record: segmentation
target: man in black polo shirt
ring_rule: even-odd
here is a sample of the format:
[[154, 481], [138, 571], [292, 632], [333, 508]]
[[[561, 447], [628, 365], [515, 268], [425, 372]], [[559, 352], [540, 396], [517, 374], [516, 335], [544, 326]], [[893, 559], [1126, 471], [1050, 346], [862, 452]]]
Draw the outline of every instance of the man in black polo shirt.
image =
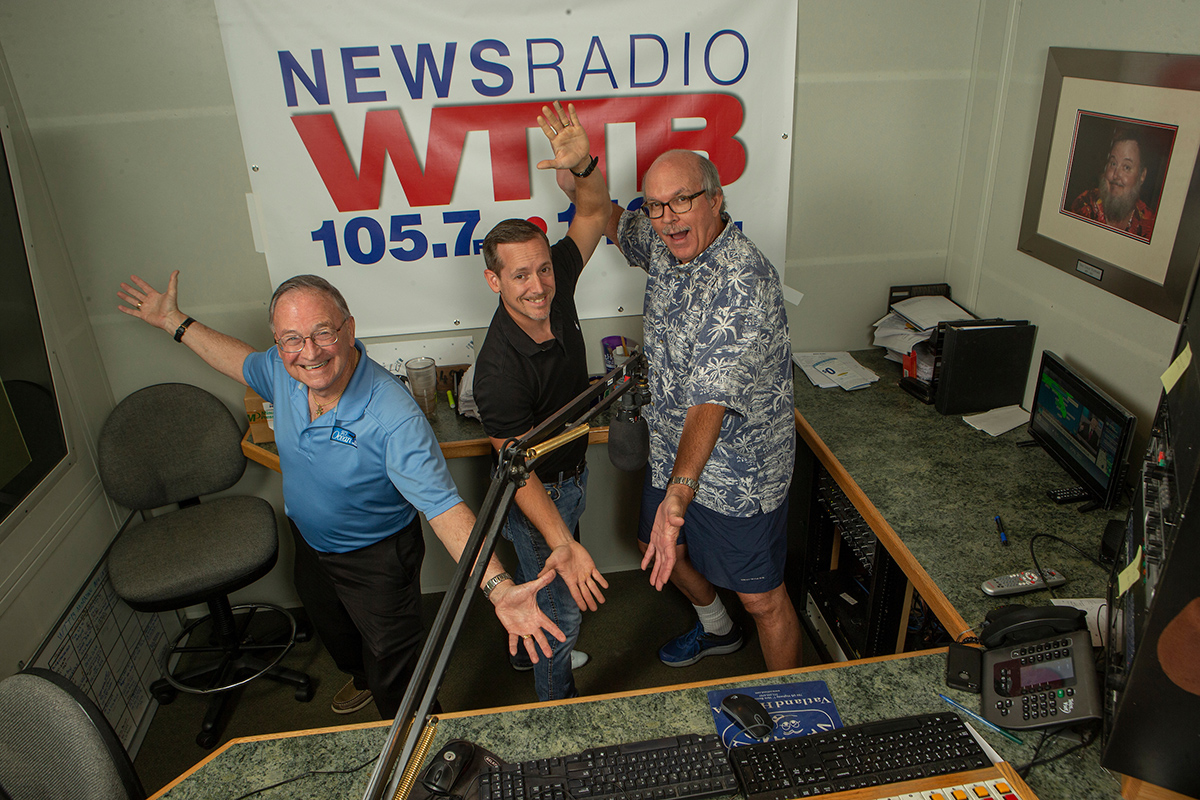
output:
[[[580, 273], [602, 237], [612, 209], [602, 173], [597, 168], [587, 137], [571, 105], [566, 114], [557, 102], [553, 110], [545, 106], [537, 121], [552, 144], [555, 159], [539, 162], [538, 169], [558, 169], [559, 184], [570, 194], [573, 177], [576, 212], [565, 237], [551, 248], [543, 230], [522, 219], [505, 220], [492, 229], [484, 240], [485, 279], [501, 299], [476, 362], [473, 389], [485, 431], [498, 451], [509, 438], [522, 436], [588, 387], [584, 344], [573, 296]], [[559, 575], [537, 595], [539, 607], [566, 635], [566, 642], [552, 641], [553, 655], [533, 665], [536, 692], [543, 701], [577, 696], [572, 669], [587, 660], [582, 653], [573, 654], [583, 609], [595, 610], [607, 584], [585, 548], [574, 537], [585, 503], [587, 438], [580, 438], [542, 457], [527, 483], [517, 491], [503, 530], [518, 555], [517, 583], [526, 583], [551, 568]], [[528, 669], [528, 662], [513, 661], [517, 669]]]

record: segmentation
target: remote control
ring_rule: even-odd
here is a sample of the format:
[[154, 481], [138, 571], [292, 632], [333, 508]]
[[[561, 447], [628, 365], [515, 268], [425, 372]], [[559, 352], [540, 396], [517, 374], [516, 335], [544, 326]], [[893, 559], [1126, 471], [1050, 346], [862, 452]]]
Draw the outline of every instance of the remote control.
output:
[[1090, 495], [1083, 487], [1079, 486], [1062, 489], [1052, 489], [1046, 491], [1047, 497], [1057, 504], [1067, 504], [1079, 502], [1089, 499]]
[[1044, 584], [1038, 573], [1032, 569], [1009, 575], [1001, 576], [983, 582], [981, 588], [987, 594], [993, 596], [1001, 596], [1024, 593], [1044, 588], [1053, 588], [1064, 585], [1067, 581], [1065, 577], [1057, 571], [1052, 569], [1043, 569], [1047, 580]]

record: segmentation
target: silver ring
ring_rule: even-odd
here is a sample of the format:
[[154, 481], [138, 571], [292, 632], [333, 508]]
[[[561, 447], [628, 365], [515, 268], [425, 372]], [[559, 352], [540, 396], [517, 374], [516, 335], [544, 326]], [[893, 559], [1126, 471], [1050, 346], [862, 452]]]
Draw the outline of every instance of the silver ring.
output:
[[142, 302], [140, 301], [136, 301], [137, 308], [139, 308], [139, 310], [142, 306]]

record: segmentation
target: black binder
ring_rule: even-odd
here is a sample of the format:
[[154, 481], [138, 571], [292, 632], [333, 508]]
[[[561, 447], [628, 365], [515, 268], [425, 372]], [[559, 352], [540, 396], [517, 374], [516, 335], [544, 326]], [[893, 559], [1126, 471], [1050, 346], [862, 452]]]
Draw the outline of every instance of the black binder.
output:
[[1037, 327], [1024, 320], [987, 320], [945, 324], [940, 351], [940, 370], [934, 394], [934, 407], [942, 414], [968, 414], [1021, 403], [1024, 397]]

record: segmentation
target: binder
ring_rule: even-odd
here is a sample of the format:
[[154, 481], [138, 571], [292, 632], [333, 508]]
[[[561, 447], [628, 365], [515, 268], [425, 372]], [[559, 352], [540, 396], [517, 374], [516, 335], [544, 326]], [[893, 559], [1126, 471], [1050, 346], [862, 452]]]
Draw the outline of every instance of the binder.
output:
[[968, 414], [1021, 403], [1024, 397], [1037, 328], [1026, 320], [984, 320], [982, 321], [947, 324], [942, 338], [940, 373], [934, 393], [934, 407], [942, 414]]

